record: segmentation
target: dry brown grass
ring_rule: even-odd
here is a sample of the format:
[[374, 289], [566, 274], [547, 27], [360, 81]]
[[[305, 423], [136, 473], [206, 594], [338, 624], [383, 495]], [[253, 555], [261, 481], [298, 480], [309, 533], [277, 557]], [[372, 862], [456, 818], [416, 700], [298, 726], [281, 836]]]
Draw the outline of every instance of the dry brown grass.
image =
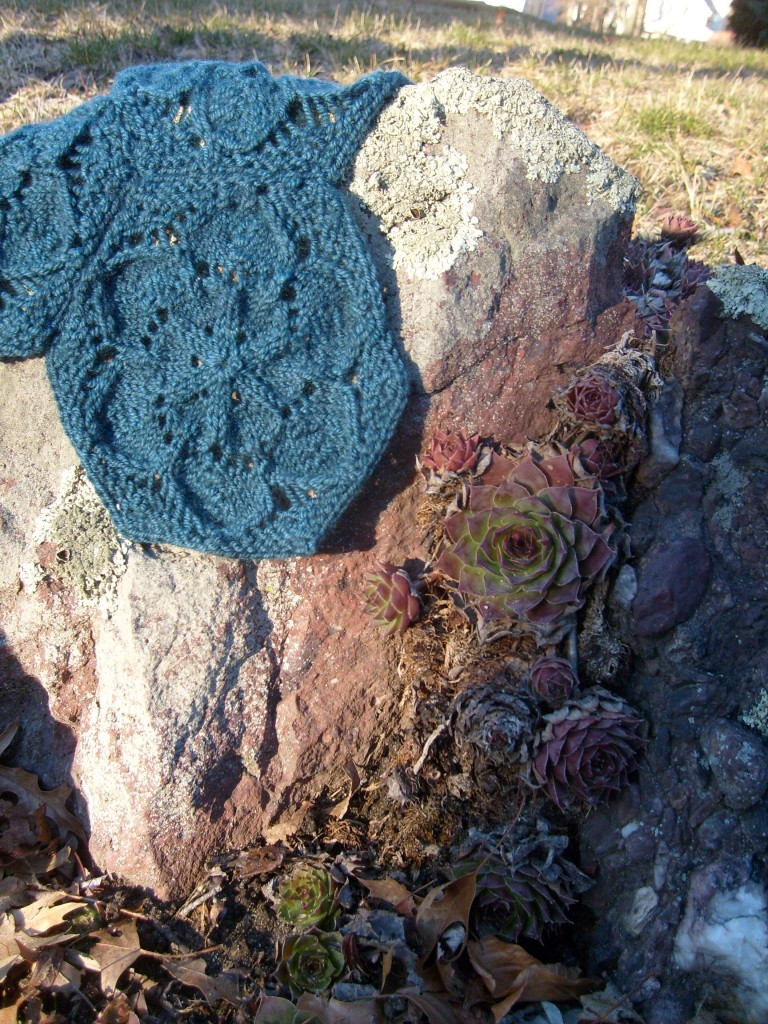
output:
[[768, 117], [768, 54], [725, 46], [614, 39], [540, 25], [508, 11], [498, 24], [495, 9], [471, 2], [415, 3], [404, 0], [290, 0], [280, 5], [263, 0], [225, 5], [202, 0], [150, 0], [104, 4], [31, 0], [0, 8], [0, 130], [7, 131], [27, 121], [51, 118], [106, 87], [119, 68], [138, 62], [195, 58], [263, 59], [276, 72], [329, 76], [345, 82], [376, 67], [400, 68], [413, 79], [423, 79], [452, 64], [464, 64], [483, 74], [527, 78], [587, 132], [608, 154], [639, 177], [646, 189], [636, 221], [640, 230], [652, 231], [670, 211], [692, 215], [705, 229], [692, 255], [715, 263], [730, 259], [736, 246], [747, 260], [768, 264]]

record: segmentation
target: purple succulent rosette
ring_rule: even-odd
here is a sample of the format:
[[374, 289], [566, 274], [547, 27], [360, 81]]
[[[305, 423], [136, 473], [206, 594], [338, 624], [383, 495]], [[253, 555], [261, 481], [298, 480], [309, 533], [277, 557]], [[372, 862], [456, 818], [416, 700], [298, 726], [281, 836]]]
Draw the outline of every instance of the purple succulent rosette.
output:
[[471, 470], [477, 465], [480, 435], [476, 434], [468, 438], [463, 430], [446, 433], [437, 429], [432, 439], [429, 452], [420, 460], [419, 468], [426, 477], [431, 473], [439, 474], [443, 473], [454, 474]]
[[394, 633], [402, 633], [421, 615], [421, 603], [417, 590], [417, 586], [405, 570], [386, 562], [380, 562], [378, 571], [367, 575], [365, 589], [366, 609], [371, 616], [374, 623], [384, 628], [387, 635]]
[[564, 704], [578, 685], [579, 681], [569, 662], [565, 659], [554, 656], [545, 656], [537, 660], [531, 668], [530, 681], [531, 689], [536, 696], [552, 707], [558, 707]]
[[545, 716], [546, 726], [536, 737], [532, 763], [533, 774], [538, 782], [545, 786], [549, 796], [561, 810], [575, 798], [587, 803], [596, 804], [628, 785], [628, 776], [637, 767], [639, 755], [645, 750], [646, 742], [642, 734], [644, 721], [628, 704], [606, 691], [594, 688], [578, 700], [570, 702], [558, 710]]
[[604, 524], [603, 492], [595, 479], [576, 480], [566, 455], [543, 459], [529, 456], [504, 468], [500, 459], [488, 471], [494, 482], [470, 487], [467, 507], [445, 521], [446, 549], [437, 562], [437, 569], [456, 582], [457, 591], [469, 602], [475, 604], [484, 620], [506, 618], [520, 619], [547, 637], [565, 626], [567, 618], [584, 604], [587, 588], [604, 574], [616, 554], [608, 542], [613, 527]]

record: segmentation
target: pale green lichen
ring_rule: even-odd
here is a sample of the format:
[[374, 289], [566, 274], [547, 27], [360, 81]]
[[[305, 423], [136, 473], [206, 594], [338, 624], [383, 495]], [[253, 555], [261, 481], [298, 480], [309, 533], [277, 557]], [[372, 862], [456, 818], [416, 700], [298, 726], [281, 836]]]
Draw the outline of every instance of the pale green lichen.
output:
[[43, 567], [37, 559], [24, 563], [20, 569], [20, 577], [26, 589], [31, 590], [46, 578], [61, 582], [74, 593], [80, 606], [84, 608], [97, 607], [107, 616], [114, 610], [117, 582], [126, 570], [126, 555], [129, 545], [118, 537], [108, 513], [88, 480], [83, 467], [73, 467], [63, 473], [61, 494], [55, 502], [42, 511], [36, 523], [33, 538], [35, 545], [50, 544], [53, 549], [53, 557], [47, 557]]
[[768, 271], [754, 264], [745, 266], [735, 265], [725, 265], [717, 268], [712, 276], [706, 282], [707, 286], [722, 302], [725, 316], [734, 319], [744, 316], [749, 316], [757, 326], [768, 332]]
[[351, 190], [376, 217], [392, 248], [392, 263], [395, 270], [403, 270], [410, 278], [436, 280], [451, 267], [460, 253], [473, 251], [481, 234], [473, 211], [475, 188], [466, 178], [468, 164], [465, 156], [449, 145], [439, 146], [442, 130], [441, 111], [428, 85], [405, 88], [396, 101], [382, 113], [376, 131], [369, 136], [357, 156]]
[[555, 185], [564, 174], [587, 172], [587, 203], [602, 199], [628, 220], [633, 217], [640, 188], [638, 180], [615, 164], [559, 111], [524, 79], [504, 80], [473, 75], [467, 68], [452, 68], [436, 76], [432, 84], [435, 96], [446, 111], [464, 115], [474, 108], [490, 120], [496, 138], [508, 140], [526, 165], [528, 178]]
[[749, 727], [754, 729], [761, 734], [764, 738], [768, 739], [768, 690], [762, 688], [755, 702], [755, 703], [740, 716], [742, 722]]
[[451, 68], [429, 82], [403, 88], [382, 115], [357, 155], [350, 189], [375, 216], [392, 249], [392, 266], [416, 280], [438, 280], [455, 262], [460, 255], [474, 251], [483, 232], [474, 211], [477, 189], [469, 175], [470, 157], [445, 140], [452, 134], [446, 127], [449, 114], [459, 116], [471, 126], [473, 114], [489, 122], [493, 136], [502, 144], [503, 162], [521, 161], [528, 179], [554, 185], [565, 175], [585, 172], [585, 202], [604, 201], [628, 220], [633, 216], [639, 188], [637, 180], [613, 163], [525, 80], [506, 81], [476, 76], [465, 68]]

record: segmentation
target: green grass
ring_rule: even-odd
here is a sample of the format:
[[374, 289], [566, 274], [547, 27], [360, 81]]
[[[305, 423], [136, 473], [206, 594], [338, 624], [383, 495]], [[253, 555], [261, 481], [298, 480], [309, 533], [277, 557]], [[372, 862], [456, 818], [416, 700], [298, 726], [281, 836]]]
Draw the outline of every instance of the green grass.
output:
[[0, 9], [0, 130], [7, 131], [27, 121], [53, 117], [107, 87], [119, 68], [138, 62], [198, 58], [261, 59], [277, 72], [330, 76], [344, 83], [376, 67], [399, 68], [415, 80], [427, 78], [451, 64], [462, 63], [482, 74], [525, 78], [556, 104], [613, 158], [638, 176], [645, 187], [636, 223], [642, 230], [654, 230], [668, 211], [689, 214], [701, 222], [705, 231], [693, 254], [715, 262], [728, 259], [736, 246], [746, 259], [768, 264], [768, 118], [768, 52], [725, 45], [685, 44], [670, 40], [632, 40], [600, 36], [559, 26], [546, 26], [508, 10], [499, 21], [495, 9], [471, 2], [391, 0], [299, 0], [215, 3], [210, 0], [129, 0], [99, 4], [84, 0], [18, 0]]

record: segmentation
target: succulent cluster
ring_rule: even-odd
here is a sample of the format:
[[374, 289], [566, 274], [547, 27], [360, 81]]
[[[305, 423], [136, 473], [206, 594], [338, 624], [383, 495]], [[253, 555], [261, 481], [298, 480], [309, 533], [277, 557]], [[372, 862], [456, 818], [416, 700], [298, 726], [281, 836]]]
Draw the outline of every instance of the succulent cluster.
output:
[[629, 775], [638, 765], [638, 758], [647, 745], [642, 733], [644, 721], [627, 703], [612, 694], [595, 687], [576, 700], [570, 700], [557, 710], [544, 716], [545, 725], [535, 738], [532, 762], [533, 774], [559, 808], [563, 809], [574, 798], [594, 805], [627, 785]]
[[281, 881], [277, 903], [277, 912], [280, 918], [298, 929], [306, 929], [326, 922], [333, 917], [337, 908], [335, 897], [336, 887], [330, 873], [323, 868], [305, 864]]
[[453, 703], [450, 716], [455, 743], [460, 753], [466, 753], [478, 773], [526, 758], [533, 735], [535, 711], [529, 699], [507, 687], [501, 679], [491, 682], [469, 687], [458, 694]]
[[471, 907], [470, 926], [479, 937], [495, 936], [509, 942], [516, 942], [522, 937], [539, 941], [547, 927], [567, 923], [567, 910], [592, 883], [565, 855], [569, 841], [567, 836], [550, 832], [543, 822], [537, 827], [529, 822], [520, 822], [509, 837], [496, 832], [485, 835], [472, 830], [469, 854], [454, 867], [456, 877], [478, 868], [475, 898]]
[[672, 313], [678, 303], [692, 293], [709, 275], [708, 269], [702, 264], [688, 259], [685, 246], [696, 238], [697, 225], [685, 217], [670, 217], [662, 224], [662, 241], [653, 241], [639, 237], [631, 241], [625, 257], [624, 272], [625, 293], [635, 306], [644, 329], [648, 335], [653, 331], [664, 332], [668, 330]]
[[305, 992], [320, 993], [326, 990], [335, 979], [339, 977], [344, 968], [344, 958], [341, 947], [341, 936], [336, 933], [305, 933], [288, 937], [279, 949], [278, 977], [283, 983], [288, 985], [295, 995]]
[[470, 486], [467, 505], [445, 521], [446, 547], [435, 567], [455, 582], [456, 590], [467, 601], [475, 605], [484, 621], [506, 617], [516, 619], [548, 638], [569, 628], [571, 615], [582, 606], [589, 586], [604, 574], [615, 555], [609, 542], [611, 527], [605, 524], [602, 491], [593, 478], [577, 479], [567, 455], [543, 459], [531, 455], [517, 462], [495, 461], [493, 479], [500, 482]]
[[578, 685], [578, 679], [569, 661], [552, 655], [548, 655], [537, 660], [530, 669], [530, 687], [535, 696], [545, 704], [555, 708], [562, 706], [572, 694]]
[[380, 562], [378, 570], [367, 575], [365, 590], [366, 609], [374, 623], [384, 628], [386, 634], [402, 633], [421, 615], [421, 602], [416, 583], [405, 570], [385, 562]]
[[473, 470], [477, 464], [480, 435], [476, 434], [469, 438], [462, 429], [457, 433], [437, 430], [432, 438], [429, 452], [421, 459], [417, 459], [417, 467], [427, 479], [433, 474], [444, 478]]

